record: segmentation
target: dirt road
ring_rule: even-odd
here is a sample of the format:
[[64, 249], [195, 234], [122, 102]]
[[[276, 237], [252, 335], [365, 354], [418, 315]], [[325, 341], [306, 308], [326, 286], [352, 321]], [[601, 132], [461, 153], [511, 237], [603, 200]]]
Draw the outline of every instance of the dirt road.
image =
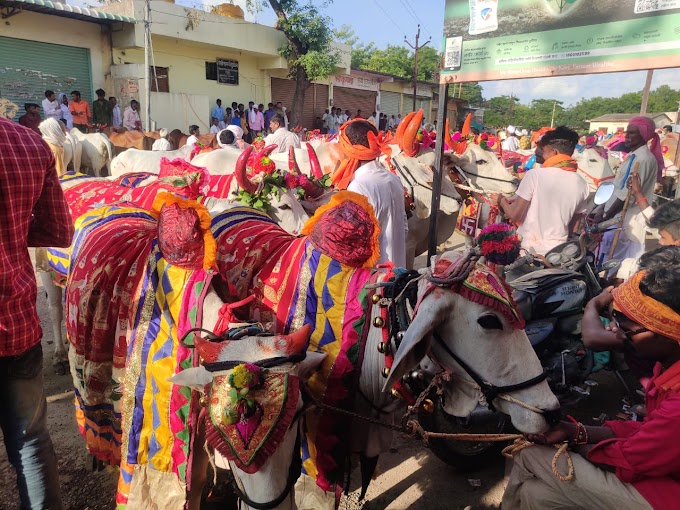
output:
[[[351, 496], [342, 500], [341, 509], [399, 510], [414, 509], [445, 510], [498, 508], [504, 488], [505, 461], [499, 457], [497, 464], [480, 472], [462, 473], [438, 460], [417, 441], [396, 440], [397, 452], [382, 455], [379, 465], [380, 474], [370, 487], [365, 502], [358, 503], [360, 475], [354, 472]], [[87, 468], [91, 461], [86, 452], [84, 442], [78, 432], [74, 417], [70, 375], [57, 377], [52, 368], [53, 342], [45, 294], [39, 286], [38, 309], [44, 334], [43, 340], [45, 389], [48, 400], [48, 425], [57, 454], [64, 507], [69, 510], [106, 510], [115, 508], [114, 496], [117, 477], [116, 469], [110, 467], [96, 473]], [[604, 407], [608, 412], [617, 411], [620, 389], [611, 373], [597, 374], [600, 385], [594, 388], [592, 398], [578, 410], [583, 419], [598, 415]], [[19, 510], [19, 505], [16, 490], [14, 470], [8, 462], [5, 450], [0, 448], [0, 510]]]

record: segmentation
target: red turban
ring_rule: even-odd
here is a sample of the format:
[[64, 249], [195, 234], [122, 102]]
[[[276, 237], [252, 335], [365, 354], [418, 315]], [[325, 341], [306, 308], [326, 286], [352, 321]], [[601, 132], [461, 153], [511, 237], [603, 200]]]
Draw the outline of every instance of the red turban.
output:
[[644, 116], [638, 116], [633, 118], [629, 121], [629, 125], [633, 125], [637, 127], [641, 136], [645, 142], [651, 141], [649, 148], [656, 159], [658, 166], [657, 180], [660, 181], [662, 176], [662, 172], [665, 166], [659, 138], [658, 134], [656, 132], [656, 127], [652, 119]]

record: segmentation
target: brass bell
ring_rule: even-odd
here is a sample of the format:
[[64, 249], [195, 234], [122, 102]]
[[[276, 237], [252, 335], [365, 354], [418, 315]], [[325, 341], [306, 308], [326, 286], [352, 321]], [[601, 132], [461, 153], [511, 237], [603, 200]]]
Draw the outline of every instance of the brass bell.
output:
[[373, 304], [377, 304], [380, 300], [381, 299], [381, 295], [376, 293], [372, 296], [371, 300], [372, 299]]
[[209, 401], [207, 395], [202, 395], [199, 400], [199, 405], [204, 408], [208, 406]]
[[422, 403], [421, 408], [426, 412], [430, 414], [434, 413], [434, 404], [432, 400], [430, 399], [425, 399]]
[[379, 353], [384, 354], [389, 353], [390, 349], [390, 344], [385, 342], [380, 342], [377, 348]]
[[390, 372], [390, 368], [386, 367], [382, 369], [382, 375], [385, 379], [386, 378], [388, 377]]
[[417, 208], [416, 207], [415, 203], [411, 203], [410, 206], [410, 210], [413, 211]]
[[375, 317], [373, 321], [373, 325], [376, 327], [380, 328], [384, 327], [385, 323], [385, 320], [381, 317]]
[[391, 396], [396, 399], [399, 398], [401, 398], [401, 396], [399, 392], [396, 388], [392, 388], [390, 394], [391, 392]]

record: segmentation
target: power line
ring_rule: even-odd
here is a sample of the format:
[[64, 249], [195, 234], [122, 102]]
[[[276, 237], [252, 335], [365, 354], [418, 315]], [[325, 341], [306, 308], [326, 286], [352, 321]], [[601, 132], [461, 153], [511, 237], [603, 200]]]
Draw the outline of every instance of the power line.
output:
[[405, 33], [405, 32], [396, 22], [391, 16], [388, 12], [388, 11], [384, 9], [382, 5], [377, 1], [379, 0], [374, 0], [376, 4], [393, 24], [395, 27], [403, 33]]
[[407, 8], [407, 13], [409, 12], [413, 14], [413, 15], [416, 19], [418, 23], [422, 25], [426, 33], [431, 37], [432, 35], [429, 31], [425, 25], [420, 19], [417, 13], [410, 4], [408, 0], [400, 0], [403, 6]]

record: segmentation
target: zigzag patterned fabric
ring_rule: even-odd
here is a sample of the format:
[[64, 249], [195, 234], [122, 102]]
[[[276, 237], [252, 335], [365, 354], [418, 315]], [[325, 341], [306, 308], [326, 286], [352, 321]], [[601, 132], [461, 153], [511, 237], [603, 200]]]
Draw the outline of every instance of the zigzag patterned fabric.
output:
[[[331, 405], [352, 409], [367, 329], [370, 325], [363, 317], [369, 305], [363, 288], [372, 274], [371, 270], [352, 267], [338, 262], [316, 250], [306, 237], [296, 237], [287, 233], [257, 211], [247, 208], [234, 208], [213, 218], [213, 232], [218, 244], [217, 259], [218, 269], [237, 300], [252, 294], [257, 298], [251, 306], [249, 317], [272, 323], [277, 333], [289, 333], [309, 323], [313, 329], [308, 350], [328, 354], [318, 371], [307, 384], [315, 397]], [[333, 490], [342, 479], [349, 435], [349, 422], [336, 414], [325, 413], [312, 417], [310, 412], [306, 436], [302, 439], [303, 472], [316, 479], [317, 484], [326, 491]]]
[[70, 361], [73, 368], [78, 423], [89, 449], [97, 458], [121, 464], [121, 472], [116, 500], [119, 509], [146, 507], [152, 500], [159, 508], [180, 510], [184, 507], [189, 476], [190, 431], [194, 429], [198, 414], [189, 388], [174, 386], [167, 379], [196, 362], [191, 350], [181, 346], [178, 339], [200, 321], [199, 305], [203, 300], [213, 274], [203, 270], [191, 271], [174, 266], [165, 261], [158, 248], [156, 219], [147, 212], [132, 208], [104, 207], [86, 213], [77, 220], [66, 297], [68, 339], [71, 343]]

